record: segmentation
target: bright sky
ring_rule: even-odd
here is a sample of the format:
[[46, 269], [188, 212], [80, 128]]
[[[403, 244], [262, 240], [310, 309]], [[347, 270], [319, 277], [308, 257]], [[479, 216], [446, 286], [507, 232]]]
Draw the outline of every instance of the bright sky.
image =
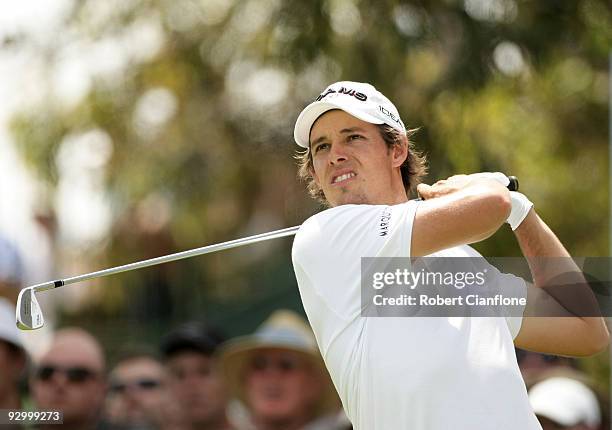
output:
[[[35, 206], [35, 202], [37, 185], [32, 175], [26, 169], [19, 157], [7, 127], [10, 115], [29, 101], [34, 102], [42, 96], [40, 83], [41, 72], [39, 63], [32, 53], [27, 50], [1, 49], [0, 54], [0, 125], [0, 171], [4, 172], [0, 184], [0, 234], [16, 243], [19, 247], [26, 262], [26, 282], [37, 281], [40, 276], [49, 275], [45, 246], [40, 246], [44, 238], [32, 220], [32, 210]], [[35, 41], [43, 41], [53, 33], [71, 0], [52, 1], [30, 0], [26, 2], [0, 2], [0, 43], [16, 35], [25, 33], [33, 37]]]

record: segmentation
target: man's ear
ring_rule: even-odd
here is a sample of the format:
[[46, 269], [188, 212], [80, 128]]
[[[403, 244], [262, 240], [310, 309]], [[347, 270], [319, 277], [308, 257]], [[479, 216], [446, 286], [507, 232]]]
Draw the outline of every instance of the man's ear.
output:
[[400, 167], [404, 163], [408, 156], [408, 141], [406, 136], [402, 136], [400, 143], [393, 145], [392, 150], [392, 155], [393, 159], [392, 162], [394, 167]]

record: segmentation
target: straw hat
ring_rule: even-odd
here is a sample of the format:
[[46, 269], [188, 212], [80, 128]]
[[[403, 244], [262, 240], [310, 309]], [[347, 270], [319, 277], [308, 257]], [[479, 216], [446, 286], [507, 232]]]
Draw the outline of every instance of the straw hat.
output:
[[323, 393], [319, 398], [316, 408], [317, 414], [325, 414], [338, 411], [340, 407], [339, 399], [320, 354], [312, 331], [304, 319], [294, 312], [287, 310], [277, 310], [251, 335], [239, 337], [226, 342], [220, 349], [220, 361], [223, 373], [231, 393], [246, 405], [244, 386], [244, 375], [253, 353], [259, 350], [273, 348], [296, 352], [302, 355], [314, 365], [321, 373], [324, 379], [324, 386]]

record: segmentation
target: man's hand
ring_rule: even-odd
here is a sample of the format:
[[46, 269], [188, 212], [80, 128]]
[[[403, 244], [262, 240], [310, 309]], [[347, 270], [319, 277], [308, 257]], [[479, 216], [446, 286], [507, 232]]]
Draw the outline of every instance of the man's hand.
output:
[[[511, 209], [510, 194], [506, 187], [508, 180], [503, 174], [480, 173], [471, 175], [456, 175], [438, 182], [431, 186], [423, 184], [418, 187], [418, 191], [425, 200], [418, 207], [414, 222], [411, 249], [411, 256], [417, 256], [428, 255], [437, 251], [455, 246], [477, 242], [483, 240], [491, 235], [505, 222]], [[502, 176], [506, 183], [501, 183]]]
[[423, 184], [417, 185], [417, 191], [422, 198], [426, 200], [438, 197], [452, 193], [469, 186], [474, 181], [489, 180], [493, 180], [506, 187], [509, 185], [509, 180], [507, 176], [500, 172], [482, 172], [468, 175], [464, 174], [454, 175], [447, 179], [437, 181], [434, 185]]

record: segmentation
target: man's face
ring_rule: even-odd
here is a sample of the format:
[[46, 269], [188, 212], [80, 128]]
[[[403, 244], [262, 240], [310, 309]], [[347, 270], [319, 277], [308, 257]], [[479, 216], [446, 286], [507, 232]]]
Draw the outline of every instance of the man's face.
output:
[[64, 424], [90, 423], [96, 420], [101, 409], [103, 402], [106, 388], [103, 376], [103, 363], [100, 357], [86, 345], [81, 344], [78, 340], [64, 339], [61, 344], [55, 345], [39, 362], [31, 383], [33, 398], [38, 409], [63, 410]]
[[216, 366], [216, 361], [210, 357], [201, 353], [193, 351], [185, 351], [177, 353], [169, 358], [166, 363], [169, 374], [171, 391], [178, 400], [186, 415], [186, 419], [193, 423], [199, 423], [216, 422], [225, 416], [225, 410], [227, 402], [227, 397], [225, 388]]
[[148, 423], [160, 410], [165, 410], [168, 400], [165, 384], [165, 371], [161, 364], [149, 357], [136, 357], [120, 363], [112, 370], [110, 377], [109, 394], [107, 402], [107, 408], [114, 422], [134, 425]]
[[310, 141], [314, 172], [314, 178], [332, 207], [344, 204], [392, 204], [407, 200], [399, 168], [406, 158], [407, 148], [401, 145], [390, 149], [384, 141], [377, 126], [358, 119], [341, 110], [333, 110], [327, 112], [317, 119], [312, 128], [310, 135]]
[[320, 375], [307, 359], [297, 352], [275, 349], [259, 350], [253, 355], [246, 371], [245, 392], [248, 405], [255, 420], [263, 422], [280, 424], [284, 422], [292, 422], [309, 417], [314, 405], [321, 394], [322, 382]]

